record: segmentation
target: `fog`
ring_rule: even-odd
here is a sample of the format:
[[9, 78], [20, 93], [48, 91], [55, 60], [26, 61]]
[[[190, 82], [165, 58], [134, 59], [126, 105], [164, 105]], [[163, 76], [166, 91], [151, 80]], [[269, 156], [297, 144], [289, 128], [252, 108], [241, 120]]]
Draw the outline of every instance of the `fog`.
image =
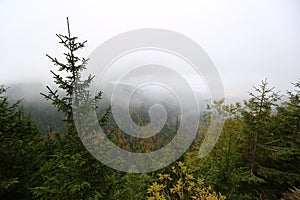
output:
[[[226, 97], [231, 98], [245, 97], [253, 85], [257, 85], [263, 78], [268, 78], [271, 85], [284, 92], [293, 88], [290, 82], [296, 82], [300, 77], [300, 61], [299, 57], [300, 49], [300, 2], [296, 0], [247, 0], [243, 1], [233, 0], [223, 1], [219, 0], [195, 1], [163, 1], [159, 0], [149, 1], [93, 1], [89, 0], [85, 1], [17, 1], [1, 0], [0, 5], [0, 22], [1, 26], [0, 41], [0, 84], [6, 84], [38, 82], [44, 85], [52, 83], [50, 69], [55, 70], [57, 69], [44, 54], [48, 54], [62, 59], [63, 48], [59, 43], [55, 33], [66, 34], [66, 16], [70, 18], [71, 31], [82, 40], [88, 40], [87, 47], [80, 52], [81, 56], [88, 57], [97, 46], [113, 36], [126, 31], [142, 28], [160, 28], [172, 30], [183, 34], [198, 43], [207, 53], [214, 63], [223, 81]], [[198, 84], [191, 77], [190, 81]], [[27, 92], [34, 92], [29, 87]]]

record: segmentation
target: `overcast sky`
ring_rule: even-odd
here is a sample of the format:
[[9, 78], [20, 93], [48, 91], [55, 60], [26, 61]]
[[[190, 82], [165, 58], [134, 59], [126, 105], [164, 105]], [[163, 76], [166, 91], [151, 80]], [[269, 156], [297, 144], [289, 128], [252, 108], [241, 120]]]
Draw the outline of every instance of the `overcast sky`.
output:
[[127, 31], [140, 28], [158, 28], [169, 29], [183, 34], [195, 41], [204, 49], [213, 61], [221, 76], [227, 96], [246, 96], [252, 85], [257, 85], [261, 79], [268, 78], [271, 85], [276, 87], [283, 92], [287, 89], [291, 89], [290, 82], [296, 82], [300, 77], [300, 0], [209, 0], [205, 1], [197, 0], [192, 1], [140, 0], [117, 1], [113, 0], [101, 1], [97, 0], [73, 1], [62, 1], [56, 0], [44, 1], [0, 0], [0, 23], [1, 27], [0, 36], [0, 84], [16, 82], [22, 83], [30, 81], [48, 83], [51, 69], [55, 70], [45, 55], [46, 53], [60, 58], [64, 49], [58, 44], [56, 33], [66, 33], [66, 17], [70, 17], [71, 31], [82, 40], [88, 40], [87, 47], [82, 51], [82, 55], [87, 57], [98, 45], [115, 35]]

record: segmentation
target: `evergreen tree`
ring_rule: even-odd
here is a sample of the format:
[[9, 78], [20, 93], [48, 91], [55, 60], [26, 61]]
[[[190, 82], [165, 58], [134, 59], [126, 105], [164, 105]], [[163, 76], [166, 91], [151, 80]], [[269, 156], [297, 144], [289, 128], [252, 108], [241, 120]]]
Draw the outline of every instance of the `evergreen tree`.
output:
[[[61, 62], [56, 58], [46, 55], [58, 68], [59, 74], [51, 70], [55, 82], [62, 93], [57, 90], [53, 90], [47, 86], [49, 94], [42, 94], [46, 100], [50, 100], [57, 109], [64, 114], [64, 119], [66, 126], [66, 134], [61, 134], [53, 140], [58, 140], [57, 150], [49, 158], [35, 175], [36, 179], [40, 180], [38, 184], [32, 189], [34, 197], [40, 199], [110, 199], [113, 180], [110, 180], [118, 173], [103, 165], [89, 154], [89, 153], [84, 147], [77, 133], [74, 121], [80, 121], [74, 118], [72, 109], [78, 107], [81, 100], [96, 106], [96, 101], [101, 99], [101, 91], [94, 99], [90, 95], [88, 89], [92, 82], [94, 77], [90, 74], [86, 80], [81, 79], [81, 72], [86, 69], [87, 59], [76, 56], [77, 51], [85, 47], [86, 41], [82, 42], [77, 42], [77, 37], [71, 36], [68, 19], [67, 18], [68, 35], [56, 34], [60, 42], [68, 51], [64, 54], [66, 59], [66, 63]], [[102, 126], [108, 119], [109, 107], [106, 113], [98, 120]]]
[[287, 92], [288, 99], [280, 105], [277, 109], [277, 114], [273, 120], [272, 128], [274, 132], [274, 140], [278, 146], [282, 146], [281, 147], [274, 156], [273, 161], [275, 161], [270, 163], [284, 173], [277, 177], [279, 183], [281, 183], [279, 191], [283, 192], [288, 190], [288, 188], [299, 187], [300, 183], [300, 170], [299, 166], [300, 160], [300, 131], [299, 127], [300, 117], [300, 79], [297, 83], [293, 83], [295, 90]]
[[36, 162], [39, 152], [39, 143], [41, 139], [39, 132], [32, 122], [31, 118], [25, 115], [19, 101], [13, 104], [9, 103], [7, 98], [4, 94], [6, 90], [3, 86], [0, 89], [0, 199], [25, 199], [30, 197], [30, 190], [31, 184], [30, 180], [32, 175], [38, 168], [38, 163]]

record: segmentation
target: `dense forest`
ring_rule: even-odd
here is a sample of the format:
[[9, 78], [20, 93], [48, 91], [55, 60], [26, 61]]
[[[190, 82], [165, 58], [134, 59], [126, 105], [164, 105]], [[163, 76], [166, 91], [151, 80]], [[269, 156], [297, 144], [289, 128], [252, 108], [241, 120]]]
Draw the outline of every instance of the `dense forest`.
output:
[[[248, 99], [234, 104], [226, 105], [223, 100], [216, 101], [208, 106], [199, 123], [198, 135], [188, 151], [179, 159], [171, 165], [154, 172], [139, 174], [125, 173], [109, 168], [97, 160], [86, 150], [77, 133], [72, 112], [73, 94], [82, 94], [76, 96], [96, 105], [102, 96], [101, 92], [94, 98], [86, 95], [88, 86], [93, 82], [93, 75], [86, 80], [77, 81], [76, 88], [73, 83], [80, 78], [80, 73], [85, 69], [88, 59], [83, 59], [76, 56], [77, 51], [85, 47], [85, 42], [80, 42], [68, 32], [67, 36], [58, 34], [59, 41], [66, 49], [66, 63], [62, 63], [55, 58], [47, 55], [59, 70], [51, 71], [56, 86], [65, 92], [60, 93], [47, 86], [48, 91], [40, 94], [58, 110], [48, 113], [45, 120], [45, 112], [39, 112], [33, 108], [24, 109], [21, 101], [16, 101], [8, 97], [6, 92], [14, 88], [0, 87], [0, 199], [143, 199], [157, 200], [161, 199], [230, 199], [234, 200], [273, 199], [300, 200], [300, 79], [293, 82], [294, 90], [288, 91], [284, 94], [278, 92], [264, 80], [250, 91]], [[119, 147], [139, 152], [145, 152], [152, 151], [168, 143], [176, 133], [176, 123], [168, 123], [159, 136], [145, 140], [140, 140], [127, 136], [115, 126], [108, 106], [104, 115], [99, 116], [99, 122], [109, 133], [109, 138]], [[201, 159], [198, 156], [201, 143], [211, 120], [211, 108], [216, 109], [225, 119], [223, 130], [217, 144], [209, 155]], [[139, 124], [147, 123], [148, 115], [137, 110], [131, 113], [134, 120]], [[47, 123], [46, 130], [40, 123]]]

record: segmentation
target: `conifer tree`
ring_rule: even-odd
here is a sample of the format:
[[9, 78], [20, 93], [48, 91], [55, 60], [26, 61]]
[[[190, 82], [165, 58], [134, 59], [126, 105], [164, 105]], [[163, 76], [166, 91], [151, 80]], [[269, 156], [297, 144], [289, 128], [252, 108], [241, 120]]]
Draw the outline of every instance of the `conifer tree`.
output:
[[10, 103], [5, 95], [6, 89], [2, 86], [0, 86], [0, 199], [25, 199], [30, 197], [30, 187], [32, 186], [30, 181], [32, 174], [38, 169], [38, 163], [36, 162], [39, 152], [39, 144], [41, 137], [30, 117], [25, 115], [22, 107], [21, 106], [21, 101], [17, 101], [16, 103]]
[[268, 129], [268, 123], [271, 118], [272, 111], [272, 107], [275, 106], [277, 101], [281, 99], [278, 93], [274, 91], [274, 88], [269, 88], [267, 80], [265, 79], [258, 88], [254, 86], [255, 93], [249, 92], [251, 97], [249, 101], [245, 101], [245, 106], [246, 104], [247, 109], [243, 111], [243, 116], [245, 120], [246, 124], [248, 128], [248, 133], [251, 139], [250, 140], [253, 145], [252, 149], [249, 149], [250, 155], [249, 159], [250, 167], [250, 173], [253, 174], [254, 169], [259, 163], [258, 158], [258, 154], [259, 148], [263, 149], [267, 149], [267, 146], [263, 143], [269, 141], [264, 141], [264, 137], [267, 136], [268, 132], [267, 127]]
[[[58, 89], [54, 90], [47, 86], [48, 94], [41, 93], [45, 98], [46, 100], [50, 100], [53, 105], [60, 111], [64, 114], [65, 118], [65, 122], [69, 133], [76, 132], [74, 122], [72, 108], [74, 107], [78, 107], [80, 101], [85, 100], [90, 102], [88, 103], [94, 103], [102, 97], [102, 92], [100, 92], [93, 98], [91, 98], [88, 90], [93, 80], [94, 76], [90, 75], [84, 80], [81, 79], [81, 74], [86, 68], [87, 63], [89, 59], [77, 57], [76, 53], [83, 48], [84, 48], [87, 41], [79, 42], [77, 41], [78, 37], [71, 36], [68, 17], [67, 19], [68, 35], [56, 34], [60, 41], [59, 43], [63, 45], [67, 50], [64, 54], [66, 59], [66, 63], [61, 62], [56, 58], [46, 54], [48, 58], [52, 61], [54, 65], [59, 67], [58, 71], [62, 73], [68, 74], [64, 76], [55, 72], [52, 70], [50, 70], [53, 76], [55, 82], [59, 89], [63, 90], [63, 95], [59, 94]], [[101, 118], [100, 122], [104, 123], [108, 118], [109, 108], [102, 118]]]
[[272, 129], [274, 130], [274, 140], [278, 146], [283, 147], [278, 150], [274, 156], [272, 164], [277, 169], [283, 172], [277, 179], [276, 182], [281, 182], [279, 191], [287, 192], [288, 188], [299, 187], [300, 183], [300, 170], [299, 166], [300, 160], [300, 131], [299, 127], [300, 117], [300, 79], [297, 83], [292, 83], [294, 86], [294, 90], [287, 92], [288, 99], [280, 105], [277, 109], [277, 115], [274, 117]]
[[[115, 171], [105, 166], [93, 157], [84, 147], [78, 135], [74, 122], [81, 121], [73, 117], [73, 108], [81, 107], [78, 105], [83, 101], [96, 107], [96, 101], [101, 99], [102, 94], [100, 91], [93, 99], [89, 92], [89, 88], [93, 80], [94, 76], [90, 75], [86, 79], [82, 79], [81, 74], [86, 68], [88, 59], [80, 58], [77, 54], [79, 50], [85, 47], [86, 41], [82, 42], [78, 42], [76, 37], [71, 36], [68, 18], [67, 19], [68, 35], [57, 34], [61, 44], [68, 50], [64, 55], [66, 59], [66, 63], [59, 61], [57, 58], [47, 55], [55, 66], [59, 67], [58, 72], [51, 71], [53, 77], [58, 89], [54, 90], [47, 86], [48, 94], [42, 94], [46, 100], [49, 100], [59, 111], [63, 113], [66, 126], [66, 133], [61, 134], [57, 137], [58, 143], [54, 152], [35, 175], [35, 178], [39, 180], [39, 184], [32, 188], [33, 196], [37, 199], [108, 199], [111, 192], [114, 174], [119, 175]], [[108, 108], [103, 116], [99, 119], [99, 123], [102, 125], [107, 121], [110, 108]]]

